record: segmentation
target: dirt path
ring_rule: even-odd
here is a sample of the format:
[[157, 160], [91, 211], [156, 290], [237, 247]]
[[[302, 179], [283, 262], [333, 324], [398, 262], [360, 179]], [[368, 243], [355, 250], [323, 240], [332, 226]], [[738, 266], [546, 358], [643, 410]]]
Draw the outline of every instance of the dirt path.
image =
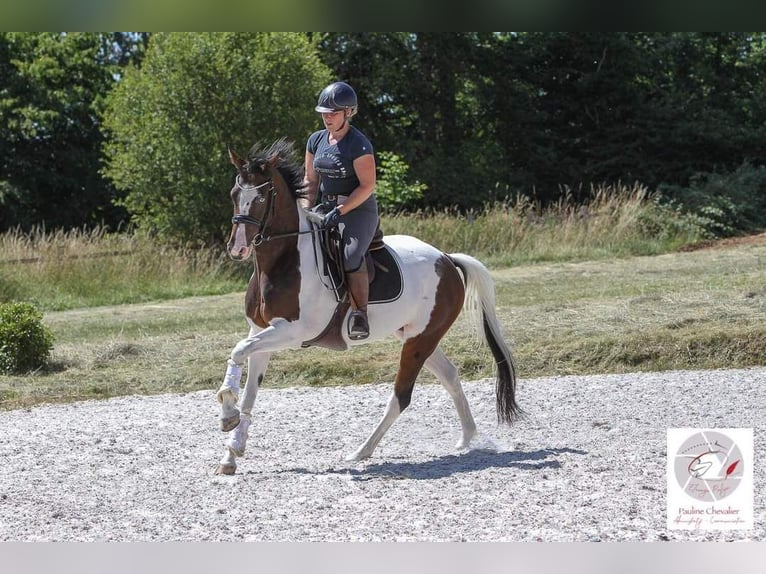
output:
[[[464, 384], [482, 435], [480, 450], [458, 453], [453, 446], [460, 436], [458, 419], [444, 390], [434, 385], [417, 385], [411, 407], [390, 430], [371, 459], [361, 463], [344, 463], [343, 456], [360, 444], [380, 417], [391, 385], [333, 388], [263, 389], [259, 395], [247, 453], [234, 477], [213, 476], [225, 436], [217, 430], [217, 408], [212, 391], [37, 407], [0, 414], [0, 541], [192, 540], [321, 541], [432, 540], [453, 541], [766, 540], [765, 477], [757, 455], [766, 452], [766, 368], [731, 371], [654, 373], [588, 377], [558, 377], [520, 381], [519, 398], [528, 416], [510, 428], [496, 426], [491, 383], [483, 380]], [[755, 530], [728, 532], [690, 532], [666, 530], [666, 429], [670, 427], [746, 427], [755, 429]]]

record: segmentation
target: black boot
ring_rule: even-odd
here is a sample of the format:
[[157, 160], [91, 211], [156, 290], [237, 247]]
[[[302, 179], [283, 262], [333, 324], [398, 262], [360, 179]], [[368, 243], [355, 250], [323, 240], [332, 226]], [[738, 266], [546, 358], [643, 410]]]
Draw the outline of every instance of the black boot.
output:
[[349, 338], [353, 340], [359, 340], [366, 339], [369, 335], [369, 325], [367, 315], [367, 307], [369, 295], [369, 284], [368, 275], [365, 262], [357, 271], [345, 274], [350, 294], [352, 309], [348, 322], [348, 330]]

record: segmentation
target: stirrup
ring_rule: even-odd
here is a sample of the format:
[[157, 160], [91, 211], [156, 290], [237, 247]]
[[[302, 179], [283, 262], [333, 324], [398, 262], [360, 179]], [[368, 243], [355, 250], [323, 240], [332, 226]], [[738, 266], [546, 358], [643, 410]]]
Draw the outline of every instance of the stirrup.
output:
[[355, 310], [350, 313], [348, 324], [348, 332], [350, 340], [361, 340], [366, 339], [369, 335], [369, 326], [366, 314], [365, 312], [359, 310]]

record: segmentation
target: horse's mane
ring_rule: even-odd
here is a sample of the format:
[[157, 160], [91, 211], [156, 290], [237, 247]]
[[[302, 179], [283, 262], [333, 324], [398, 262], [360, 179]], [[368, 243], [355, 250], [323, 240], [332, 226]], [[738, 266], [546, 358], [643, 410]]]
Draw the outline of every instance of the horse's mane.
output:
[[245, 168], [249, 173], [264, 172], [264, 168], [271, 158], [278, 156], [277, 167], [289, 189], [296, 199], [305, 197], [305, 193], [301, 191], [304, 174], [304, 167], [296, 156], [293, 143], [285, 138], [280, 138], [267, 147], [261, 142], [255, 144], [249, 151]]

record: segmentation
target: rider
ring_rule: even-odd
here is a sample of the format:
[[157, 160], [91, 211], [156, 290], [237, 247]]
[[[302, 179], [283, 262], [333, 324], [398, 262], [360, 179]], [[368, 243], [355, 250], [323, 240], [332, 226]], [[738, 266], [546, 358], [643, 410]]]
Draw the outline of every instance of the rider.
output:
[[348, 324], [349, 338], [355, 340], [368, 338], [369, 334], [367, 311], [369, 284], [365, 256], [378, 225], [378, 211], [374, 193], [376, 182], [376, 170], [373, 148], [365, 134], [350, 124], [350, 120], [357, 112], [357, 96], [352, 87], [345, 82], [335, 82], [322, 89], [315, 110], [321, 114], [325, 129], [314, 132], [308, 139], [306, 148], [304, 189], [308, 195], [303, 207], [311, 209], [316, 201], [317, 191], [321, 192], [321, 203], [335, 205], [324, 217], [324, 227], [341, 226], [344, 265], [352, 309]]

